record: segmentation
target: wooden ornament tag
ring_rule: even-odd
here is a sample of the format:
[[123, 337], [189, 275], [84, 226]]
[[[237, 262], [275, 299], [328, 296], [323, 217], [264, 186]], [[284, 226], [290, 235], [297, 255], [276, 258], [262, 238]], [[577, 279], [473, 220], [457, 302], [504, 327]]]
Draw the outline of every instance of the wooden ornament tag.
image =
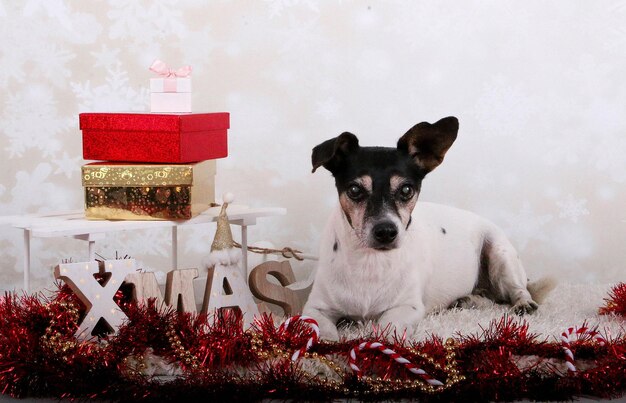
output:
[[[279, 262], [275, 261], [269, 261], [259, 265], [252, 270], [249, 277], [249, 283], [250, 289], [253, 295], [260, 300], [280, 306], [284, 311], [286, 316], [292, 316], [302, 314], [303, 304], [297, 293], [286, 286], [296, 282], [294, 274], [290, 264], [288, 261]], [[267, 279], [268, 275], [275, 277], [280, 282], [281, 286], [271, 283]]]
[[226, 267], [219, 264], [213, 267], [209, 267], [206, 286], [202, 307], [202, 313], [211, 313], [216, 309], [236, 307], [240, 309], [243, 315], [243, 326], [245, 330], [254, 322], [254, 316], [259, 314], [258, 308], [239, 270], [232, 267]]

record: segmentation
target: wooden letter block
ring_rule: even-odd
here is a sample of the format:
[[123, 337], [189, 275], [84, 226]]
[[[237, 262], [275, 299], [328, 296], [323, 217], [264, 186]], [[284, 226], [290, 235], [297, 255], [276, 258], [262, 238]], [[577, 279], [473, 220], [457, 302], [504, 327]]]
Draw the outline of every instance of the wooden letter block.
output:
[[[303, 304], [296, 292], [285, 287], [296, 282], [293, 271], [288, 261], [280, 262], [274, 261], [270, 261], [261, 264], [254, 268], [250, 274], [249, 281], [249, 285], [253, 295], [260, 300], [280, 306], [284, 311], [286, 316], [290, 316], [302, 314]], [[267, 279], [268, 274], [274, 277], [280, 282], [281, 286], [271, 283]]]
[[132, 299], [137, 302], [142, 303], [146, 303], [151, 298], [155, 298], [158, 306], [163, 303], [163, 298], [157, 282], [156, 275], [152, 272], [145, 272], [143, 273], [135, 273], [127, 276], [125, 282], [134, 285]]
[[205, 293], [202, 306], [202, 313], [210, 313], [217, 309], [226, 308], [239, 308], [243, 315], [243, 324], [245, 330], [253, 323], [254, 316], [259, 314], [257, 305], [255, 303], [249, 289], [239, 271], [238, 268], [228, 267], [219, 264], [208, 269], [208, 273]]
[[176, 306], [179, 312], [189, 312], [193, 313], [197, 312], [193, 284], [193, 280], [198, 277], [198, 269], [183, 269], [170, 271], [167, 275], [165, 298], [166, 304], [170, 306]]
[[146, 303], [150, 298], [155, 298], [158, 305], [165, 303], [166, 305], [175, 307], [179, 312], [196, 312], [195, 294], [193, 287], [193, 280], [198, 277], [198, 269], [178, 269], [168, 272], [167, 276], [165, 294], [165, 300], [159, 288], [154, 272], [135, 273], [127, 276], [126, 283], [130, 283], [134, 285], [133, 298], [134, 301]]
[[[113, 298], [127, 276], [135, 273], [135, 259], [123, 259], [121, 260], [109, 260], [99, 263], [94, 261], [78, 263], [69, 263], [56, 266], [54, 272], [55, 278], [62, 280], [68, 285], [86, 307], [86, 313], [75, 334], [77, 338], [84, 340], [91, 338], [98, 322], [102, 321], [115, 334], [119, 327], [127, 317], [115, 302]], [[100, 284], [93, 275], [101, 275], [105, 280]]]

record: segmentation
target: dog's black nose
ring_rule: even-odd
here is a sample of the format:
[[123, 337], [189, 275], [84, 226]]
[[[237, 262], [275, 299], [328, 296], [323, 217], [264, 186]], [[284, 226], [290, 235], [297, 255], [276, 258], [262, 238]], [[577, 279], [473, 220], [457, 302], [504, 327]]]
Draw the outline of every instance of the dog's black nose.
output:
[[388, 244], [394, 241], [398, 233], [397, 227], [393, 223], [389, 222], [383, 222], [385, 223], [380, 223], [374, 226], [373, 230], [374, 238], [382, 244]]

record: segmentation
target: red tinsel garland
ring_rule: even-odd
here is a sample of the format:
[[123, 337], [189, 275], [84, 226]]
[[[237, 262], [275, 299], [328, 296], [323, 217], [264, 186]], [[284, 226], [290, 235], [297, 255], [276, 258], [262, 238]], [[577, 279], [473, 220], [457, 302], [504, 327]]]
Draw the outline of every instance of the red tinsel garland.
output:
[[613, 287], [609, 293], [609, 298], [604, 298], [605, 306], [600, 308], [599, 311], [600, 314], [615, 314], [620, 315], [626, 317], [626, 283], [619, 283]]
[[[85, 310], [67, 287], [61, 287], [51, 299], [41, 295], [23, 296], [7, 293], [0, 300], [0, 392], [15, 397], [34, 397], [158, 401], [188, 399], [250, 401], [271, 398], [325, 400], [340, 398], [380, 399], [418, 398], [423, 401], [554, 400], [565, 400], [584, 395], [605, 398], [620, 396], [626, 392], [626, 336], [607, 338], [603, 346], [584, 334], [570, 342], [570, 347], [578, 363], [578, 372], [568, 373], [561, 345], [528, 332], [528, 326], [523, 320], [506, 317], [492, 323], [480, 334], [457, 336], [455, 340], [445, 341], [436, 337], [423, 341], [408, 341], [382, 334], [371, 339], [316, 343], [303, 357], [291, 362], [292, 353], [304, 346], [311, 336], [311, 329], [302, 322], [292, 322], [284, 329], [279, 329], [270, 316], [260, 317], [253, 329], [243, 332], [239, 315], [226, 312], [214, 316], [185, 314], [159, 308], [153, 302], [140, 306], [128, 301], [123, 289], [115, 298], [129, 318], [116, 335], [85, 342], [78, 341], [73, 335]], [[445, 388], [426, 388], [420, 378], [379, 351], [363, 349], [357, 359], [362, 376], [357, 377], [348, 366], [348, 355], [351, 349], [363, 341], [379, 341], [435, 378], [450, 384]], [[147, 352], [178, 368], [180, 374], [166, 381], [162, 378], [147, 376], [143, 366]], [[626, 313], [626, 286], [622, 284], [612, 290], [609, 312]], [[327, 374], [318, 374], [319, 367], [328, 368]]]

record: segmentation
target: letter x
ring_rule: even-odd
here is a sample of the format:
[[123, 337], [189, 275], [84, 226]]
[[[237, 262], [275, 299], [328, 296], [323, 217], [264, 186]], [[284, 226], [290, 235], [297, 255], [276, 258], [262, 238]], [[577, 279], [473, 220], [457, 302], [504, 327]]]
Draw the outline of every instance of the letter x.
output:
[[[127, 317], [115, 302], [113, 298], [123, 282], [126, 276], [136, 272], [136, 263], [134, 259], [123, 259], [119, 260], [108, 260], [100, 263], [93, 261], [89, 262], [61, 264], [55, 267], [55, 278], [65, 281], [84, 304], [87, 310], [84, 318], [75, 334], [77, 338], [85, 340], [91, 337], [95, 326], [101, 318], [116, 332], [121, 324]], [[100, 274], [111, 273], [110, 278], [102, 285], [97, 281], [93, 274]]]

